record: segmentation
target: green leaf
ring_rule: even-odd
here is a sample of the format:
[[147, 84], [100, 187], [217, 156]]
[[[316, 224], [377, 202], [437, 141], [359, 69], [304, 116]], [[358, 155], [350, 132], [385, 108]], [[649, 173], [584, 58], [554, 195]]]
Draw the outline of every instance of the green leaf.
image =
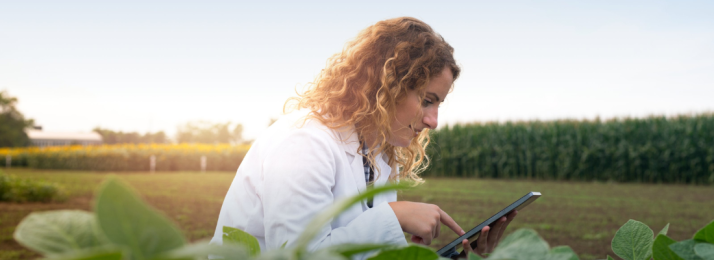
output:
[[700, 257], [705, 260], [714, 260], [714, 244], [704, 243], [699, 243], [694, 246], [694, 252]]
[[659, 234], [656, 238], [653, 244], [653, 248], [652, 255], [655, 260], [684, 260], [678, 256], [675, 252], [670, 249], [669, 245], [676, 243], [676, 241], [663, 234]]
[[259, 254], [261, 250], [258, 241], [255, 237], [250, 234], [239, 229], [234, 228], [226, 226], [223, 226], [223, 243], [234, 243], [239, 244], [247, 248], [251, 256], [254, 256]]
[[544, 259], [549, 251], [549, 246], [533, 229], [519, 229], [506, 237], [498, 245], [493, 252], [489, 255], [488, 259], [517, 259], [521, 260], [536, 259]]
[[670, 224], [668, 222], [665, 227], [657, 234], [660, 235], [658, 234], [666, 235], [668, 231], [668, 229]]
[[408, 245], [410, 246], [394, 249], [388, 250], [384, 250], [374, 256], [369, 258], [369, 260], [435, 260], [440, 258], [432, 249], [417, 245]]
[[187, 245], [183, 247], [166, 252], [151, 260], [189, 259], [208, 259], [209, 255], [221, 257], [224, 260], [231, 260], [248, 259], [250, 256], [248, 250], [243, 246], [239, 244], [229, 243], [221, 245], [211, 243], [207, 241]]
[[288, 242], [289, 241], [285, 241], [281, 246], [280, 248], [283, 249], [285, 248]]
[[704, 241], [714, 244], [714, 221], [713, 221], [707, 225], [703, 228], [697, 232], [695, 234], [693, 239], [695, 240]]
[[680, 257], [683, 259], [688, 260], [704, 260], [700, 257], [695, 254], [694, 250], [694, 246], [698, 243], [695, 240], [691, 239], [682, 241], [669, 245], [670, 246], [668, 247]]
[[357, 254], [364, 253], [376, 250], [383, 250], [389, 248], [393, 248], [393, 245], [377, 244], [338, 244], [340, 245], [335, 245], [324, 248], [318, 251], [325, 251], [341, 255], [347, 258], [349, 258]]
[[608, 254], [607, 259], [608, 260], [615, 260], [610, 256]]
[[616, 233], [611, 243], [613, 252], [620, 257], [626, 260], [645, 260], [650, 259], [652, 251], [652, 247], [654, 240], [654, 233], [647, 225], [641, 222], [633, 220], [630, 220], [622, 226]]
[[472, 252], [471, 251], [468, 255], [468, 260], [482, 260], [484, 259], [480, 256]]
[[50, 257], [44, 260], [123, 260], [126, 253], [121, 249], [117, 247], [111, 246], [103, 246], [94, 248], [77, 250], [62, 254], [54, 255]]
[[14, 238], [21, 244], [26, 247], [48, 256], [76, 250], [85, 249], [99, 246], [103, 244], [102, 236], [96, 224], [96, 220], [94, 214], [85, 211], [77, 210], [58, 210], [56, 211], [33, 213], [23, 219], [17, 227], [14, 233]]
[[568, 246], [559, 246], [552, 248], [549, 253], [548, 259], [556, 259], [575, 260], [579, 260], [579, 258], [575, 252]]
[[402, 190], [411, 187], [406, 183], [400, 183], [398, 184], [388, 185], [372, 188], [361, 194], [337, 201], [331, 206], [314, 217], [297, 239], [295, 247], [300, 251], [306, 250], [305, 249], [310, 242], [318, 233], [325, 224], [351, 206], [373, 196], [377, 195], [377, 194], [394, 190]]
[[572, 259], [573, 255], [574, 254], [568, 253], [549, 253], [542, 259], [551, 260], [568, 260]]
[[110, 178], [103, 184], [97, 197], [95, 208], [99, 225], [109, 240], [113, 243], [127, 247], [130, 251], [133, 260], [149, 259], [164, 252], [181, 247], [185, 244], [184, 237], [176, 226], [167, 218], [142, 201], [127, 185], [120, 182], [114, 178]]

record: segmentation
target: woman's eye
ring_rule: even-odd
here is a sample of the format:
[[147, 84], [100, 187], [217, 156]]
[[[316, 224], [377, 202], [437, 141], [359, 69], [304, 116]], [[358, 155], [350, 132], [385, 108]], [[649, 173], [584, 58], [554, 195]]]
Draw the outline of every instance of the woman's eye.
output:
[[430, 105], [434, 103], [426, 99], [424, 99], [422, 104], [425, 108], [426, 107]]

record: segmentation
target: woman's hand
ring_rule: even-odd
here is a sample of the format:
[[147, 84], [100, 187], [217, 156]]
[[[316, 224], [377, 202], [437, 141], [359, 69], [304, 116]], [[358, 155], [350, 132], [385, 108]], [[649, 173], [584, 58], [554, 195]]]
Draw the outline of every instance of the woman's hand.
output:
[[509, 223], [510, 223], [517, 214], [517, 211], [514, 211], [503, 217], [491, 225], [494, 227], [487, 226], [482, 229], [478, 239], [475, 242], [476, 246], [475, 251], [467, 239], [463, 239], [462, 244], [464, 249], [458, 258], [466, 258], [471, 251], [482, 257], [487, 257], [483, 254], [491, 253], [495, 248]]
[[441, 222], [443, 223], [458, 234], [459, 236], [465, 233], [455, 221], [446, 213], [437, 206], [432, 204], [421, 203], [405, 201], [389, 202], [389, 204], [395, 213], [403, 231], [413, 235], [411, 241], [415, 243], [427, 245], [431, 244], [432, 240], [439, 236]]

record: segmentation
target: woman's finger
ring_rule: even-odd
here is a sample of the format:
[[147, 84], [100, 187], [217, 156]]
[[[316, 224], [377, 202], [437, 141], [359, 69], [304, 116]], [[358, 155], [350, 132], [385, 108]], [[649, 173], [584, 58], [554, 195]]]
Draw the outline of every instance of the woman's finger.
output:
[[504, 225], [506, 223], [507, 219], [506, 217], [501, 217], [501, 218], [497, 220], [494, 224], [493, 228], [492, 228], [489, 236], [488, 237], [488, 245], [490, 246], [488, 249], [489, 252], [493, 251], [494, 248], [500, 237], [500, 233], [499, 233]]
[[440, 233], [441, 225], [442, 211], [438, 206], [434, 205], [436, 207], [438, 215], [438, 220], [437, 218], [436, 224], [433, 231], [433, 238], [437, 238], [438, 237]]
[[477, 247], [476, 245], [477, 254], [481, 255], [485, 253], [490, 253], [490, 251], [487, 251], [488, 247], [488, 239], [490, 228], [491, 227], [487, 226], [482, 229], [478, 239], [477, 240]]
[[423, 244], [423, 239], [421, 237], [414, 235], [412, 235], [411, 240], [413, 243], [422, 244]]
[[510, 223], [516, 216], [518, 212], [515, 209], [514, 211], [508, 214], [507, 217], [508, 219], [504, 226], [504, 228], [510, 224]]
[[462, 242], [463, 247], [463, 251], [464, 255], [468, 258], [469, 253], [473, 252], [474, 253], [479, 254], [473, 250], [468, 240], [469, 239], [464, 239]]
[[450, 228], [451, 229], [460, 236], [464, 234], [465, 234], [465, 232], [447, 213], [440, 209], [439, 208], [440, 214], [440, 221]]
[[433, 230], [430, 231], [432, 232], [424, 232], [424, 234], [419, 237], [422, 239], [422, 244], [425, 245], [430, 245], [432, 241], [433, 237]]
[[500, 239], [505, 232], [505, 231], [507, 227], [515, 217], [517, 215], [517, 211], [514, 210], [514, 211], [508, 214], [507, 216], [507, 220], [502, 226], [497, 239], [495, 243], [493, 244], [494, 248], [497, 246], [500, 241]]
[[438, 237], [440, 233], [441, 223], [438, 221], [437, 221], [433, 231], [432, 238], [436, 238]]

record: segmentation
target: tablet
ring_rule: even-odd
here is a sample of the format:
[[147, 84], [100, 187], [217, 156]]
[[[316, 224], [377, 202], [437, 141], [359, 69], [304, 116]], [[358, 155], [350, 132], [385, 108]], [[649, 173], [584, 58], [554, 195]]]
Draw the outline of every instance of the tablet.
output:
[[514, 210], [520, 210], [541, 196], [541, 192], [530, 192], [494, 215], [456, 239], [437, 251], [437, 254], [443, 257], [452, 258], [460, 254], [457, 250], [462, 247], [462, 241], [468, 237], [469, 243], [473, 243], [478, 237], [483, 227], [487, 226]]

